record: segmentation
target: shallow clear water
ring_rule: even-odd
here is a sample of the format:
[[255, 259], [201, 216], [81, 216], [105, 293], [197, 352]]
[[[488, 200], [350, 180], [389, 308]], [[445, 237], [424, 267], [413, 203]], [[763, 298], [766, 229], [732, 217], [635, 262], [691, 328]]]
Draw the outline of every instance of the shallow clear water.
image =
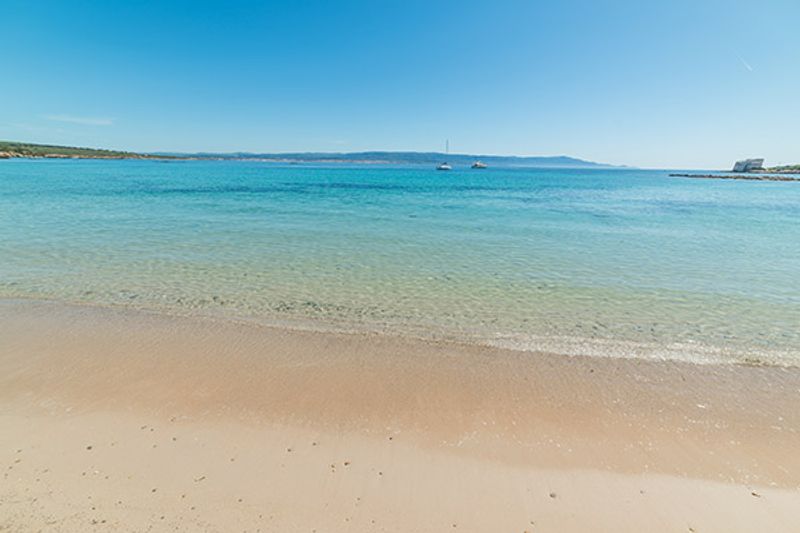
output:
[[462, 339], [524, 348], [611, 355], [753, 360], [800, 364], [800, 183], [670, 179], [667, 172], [634, 170], [460, 169], [445, 173], [426, 168], [280, 166], [255, 162], [187, 161], [183, 162], [0, 160], [0, 297], [34, 297], [251, 318], [265, 321]]

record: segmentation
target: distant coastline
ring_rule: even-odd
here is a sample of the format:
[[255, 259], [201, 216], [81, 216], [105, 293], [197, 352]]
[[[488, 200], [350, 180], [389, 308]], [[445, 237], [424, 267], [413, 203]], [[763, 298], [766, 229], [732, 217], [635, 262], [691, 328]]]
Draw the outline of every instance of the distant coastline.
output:
[[419, 165], [436, 165], [445, 160], [454, 166], [471, 166], [477, 159], [490, 166], [517, 167], [578, 168], [620, 168], [607, 164], [584, 160], [568, 156], [507, 156], [480, 154], [459, 154], [436, 152], [368, 151], [366, 152], [338, 153], [314, 152], [280, 153], [252, 153], [248, 152], [222, 153], [195, 153], [191, 154], [169, 153], [153, 154], [197, 159], [246, 160], [282, 163], [352, 164]]
[[795, 165], [786, 165], [782, 166], [770, 167], [759, 169], [751, 170], [750, 173], [763, 174], [800, 174], [800, 163]]
[[716, 179], [739, 180], [764, 181], [788, 181], [792, 182], [796, 181], [800, 181], [800, 177], [795, 177], [784, 175], [775, 175], [759, 173], [739, 174], [702, 174], [680, 173], [670, 173], [670, 177], [692, 178], [699, 179]]
[[479, 154], [446, 154], [438, 152], [403, 152], [377, 151], [346, 153], [307, 152], [297, 153], [257, 153], [245, 152], [223, 153], [169, 153], [165, 152], [145, 153], [78, 147], [0, 141], [0, 159], [23, 158], [88, 159], [140, 159], [163, 160], [235, 160], [293, 164], [309, 163], [316, 164], [363, 164], [386, 165], [434, 165], [446, 160], [455, 166], [471, 166], [477, 159], [491, 166], [516, 167], [568, 168], [620, 168], [613, 165], [584, 160], [568, 156], [506, 156]]

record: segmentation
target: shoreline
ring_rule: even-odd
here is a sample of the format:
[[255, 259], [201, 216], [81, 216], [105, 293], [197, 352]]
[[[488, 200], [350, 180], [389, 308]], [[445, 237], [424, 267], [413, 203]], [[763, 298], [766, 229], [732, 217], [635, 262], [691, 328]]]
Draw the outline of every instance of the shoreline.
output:
[[580, 531], [593, 524], [624, 531], [650, 528], [708, 531], [767, 529], [791, 531], [800, 521], [800, 461], [793, 452], [800, 446], [800, 369], [567, 356], [372, 335], [312, 332], [141, 312], [30, 301], [0, 301], [0, 370], [1, 464], [12, 483], [1, 494], [6, 515], [24, 530], [52, 515], [68, 531], [95, 521], [135, 530], [143, 527], [220, 530], [233, 523], [249, 530], [333, 530], [440, 531], [453, 523], [463, 532], [495, 529]]
[[671, 361], [702, 365], [731, 365], [763, 367], [800, 368], [800, 352], [781, 349], [772, 349], [766, 352], [758, 347], [729, 347], [691, 341], [663, 343], [632, 340], [623, 338], [566, 336], [507, 333], [498, 332], [491, 337], [482, 332], [463, 330], [438, 330], [417, 326], [406, 329], [340, 320], [305, 317], [273, 317], [255, 314], [228, 313], [207, 308], [195, 309], [183, 309], [169, 306], [135, 305], [120, 303], [89, 301], [18, 295], [0, 297], [0, 306], [18, 303], [94, 309], [122, 313], [128, 312], [170, 319], [204, 320], [223, 324], [228, 323], [243, 326], [324, 334], [363, 336], [367, 339], [376, 337], [435, 344], [503, 350], [522, 353], [546, 353], [557, 356], [643, 360], [656, 362]]

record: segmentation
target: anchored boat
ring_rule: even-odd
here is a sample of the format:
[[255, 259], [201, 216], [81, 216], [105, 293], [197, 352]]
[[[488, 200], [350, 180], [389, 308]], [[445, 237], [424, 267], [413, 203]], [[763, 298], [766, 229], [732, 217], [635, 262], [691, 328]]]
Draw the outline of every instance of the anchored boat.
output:
[[[447, 171], [452, 170], [452, 167], [445, 161], [437, 166], [435, 170]], [[449, 155], [449, 140], [446, 140], [446, 155]]]

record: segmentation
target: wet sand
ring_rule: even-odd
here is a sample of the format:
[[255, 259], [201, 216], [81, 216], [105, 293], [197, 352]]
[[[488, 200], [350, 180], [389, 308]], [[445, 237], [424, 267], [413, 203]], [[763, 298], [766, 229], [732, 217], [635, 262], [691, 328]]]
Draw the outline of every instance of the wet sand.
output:
[[148, 313], [30, 301], [2, 301], [0, 311], [0, 530], [256, 531], [799, 531], [800, 519], [800, 369], [574, 357], [366, 335], [302, 332], [206, 319], [170, 317]]

